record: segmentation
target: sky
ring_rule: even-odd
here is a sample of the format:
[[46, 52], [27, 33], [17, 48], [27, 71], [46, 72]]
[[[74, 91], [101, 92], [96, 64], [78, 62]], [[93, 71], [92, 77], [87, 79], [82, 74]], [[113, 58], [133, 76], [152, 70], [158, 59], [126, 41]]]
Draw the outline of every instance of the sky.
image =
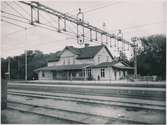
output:
[[[40, 1], [40, 3], [59, 11], [76, 17], [76, 15], [78, 12], [78, 8], [81, 8], [81, 10], [84, 14], [84, 20], [92, 25], [96, 26], [107, 31], [111, 33], [117, 33], [120, 28], [123, 33], [123, 38], [131, 42], [131, 37], [142, 37], [151, 35], [156, 34], [164, 34], [166, 33], [165, 29], [166, 17], [165, 18], [166, 5], [165, 1], [149, 1], [151, 0], [143, 1], [135, 1], [115, 0], [111, 0], [101, 1], [103, 0], [95, 1], [96, 0], [85, 1], [81, 0], [79, 1], [69, 0], [71, 1], [64, 0], [62, 1], [58, 0], [53, 1]], [[76, 43], [76, 25], [67, 22], [67, 31], [71, 32], [73, 33], [58, 33], [55, 29], [51, 31], [37, 26], [31, 26], [28, 21], [23, 18], [30, 19], [30, 7], [21, 3], [17, 2], [3, 1], [1, 4], [1, 10], [11, 14], [14, 14], [15, 16], [7, 14], [1, 13], [1, 19], [3, 20], [1, 23], [1, 57], [15, 56], [24, 53], [25, 50], [39, 50], [45, 53], [49, 53], [54, 52], [61, 50], [66, 46], [84, 47]], [[53, 27], [57, 27], [57, 17], [48, 14], [40, 11], [40, 22], [49, 25]], [[111, 48], [108, 46], [110, 50], [113, 55], [117, 55], [116, 48]], [[97, 45], [100, 43], [91, 42], [88, 40], [84, 41], [92, 45]], [[131, 51], [126, 52], [129, 57], [132, 56]], [[115, 40], [112, 40], [112, 44], [114, 45]], [[101, 24], [106, 24], [105, 27]], [[27, 30], [24, 29], [26, 26]]]

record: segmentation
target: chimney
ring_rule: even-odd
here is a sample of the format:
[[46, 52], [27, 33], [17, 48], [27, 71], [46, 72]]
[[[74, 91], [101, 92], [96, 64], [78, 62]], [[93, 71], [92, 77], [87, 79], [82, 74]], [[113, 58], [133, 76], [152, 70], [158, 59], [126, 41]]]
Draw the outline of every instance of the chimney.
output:
[[87, 43], [85, 43], [85, 47], [89, 47], [89, 44]]

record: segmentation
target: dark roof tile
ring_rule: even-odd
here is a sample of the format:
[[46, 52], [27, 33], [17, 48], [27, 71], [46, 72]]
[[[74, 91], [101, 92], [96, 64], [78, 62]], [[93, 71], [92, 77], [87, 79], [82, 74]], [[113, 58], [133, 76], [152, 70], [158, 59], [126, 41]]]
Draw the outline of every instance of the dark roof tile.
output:
[[34, 71], [50, 71], [54, 70], [58, 71], [67, 70], [75, 70], [79, 69], [77, 70], [82, 69], [88, 66], [93, 65], [91, 64], [77, 64], [73, 65], [63, 65], [51, 66], [39, 68]]
[[83, 59], [92, 58], [100, 51], [103, 46], [104, 45], [99, 45], [101, 46], [93, 46], [81, 48], [78, 48], [78, 49], [80, 53], [78, 57], [76, 58], [79, 59]]
[[55, 53], [50, 54], [50, 56], [48, 58], [48, 62], [59, 61], [60, 56], [62, 52], [63, 51], [58, 51]]
[[63, 51], [67, 49], [73, 53], [77, 55], [78, 55], [77, 58], [78, 59], [88, 59], [93, 58], [104, 46], [108, 52], [112, 58], [113, 58], [113, 57], [108, 49], [105, 45], [99, 45], [97, 46], [90, 46], [82, 48], [76, 48], [72, 46], [67, 46], [61, 51], [59, 51], [57, 52], [48, 59], [49, 62], [56, 61], [58, 61], [61, 55], [62, 52], [63, 54]]

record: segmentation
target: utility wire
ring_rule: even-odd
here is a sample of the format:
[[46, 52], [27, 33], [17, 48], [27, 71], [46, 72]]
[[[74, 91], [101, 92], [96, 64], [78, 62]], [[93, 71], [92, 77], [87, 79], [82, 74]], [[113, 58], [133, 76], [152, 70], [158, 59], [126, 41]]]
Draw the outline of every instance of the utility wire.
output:
[[[49, 28], [44, 27], [40, 25], [38, 25], [38, 28], [41, 28], [46, 29], [50, 31], [53, 31], [56, 32], [54, 31], [58, 32], [55, 30], [53, 30]], [[64, 35], [72, 36], [74, 35], [66, 34], [61, 34]], [[43, 45], [40, 43], [36, 44], [32, 44], [35, 45]], [[64, 40], [58, 40], [59, 41], [66, 41]], [[48, 44], [52, 44], [54, 43], [50, 43]], [[32, 28], [31, 26], [30, 28]], [[25, 30], [24, 29], [24, 31], [25, 31]], [[57, 40], [56, 40], [56, 41], [57, 41]]]
[[[167, 22], [165, 19], [164, 21], [160, 21], [146, 24], [138, 25], [131, 27], [123, 28], [122, 30], [136, 29], [148, 26], [152, 25], [159, 24], [166, 22]], [[118, 30], [111, 30], [108, 32], [113, 32]]]
[[17, 10], [11, 5], [9, 4], [5, 1], [4, 3], [7, 5], [16, 12], [21, 16], [26, 19], [26, 17], [25, 17]]
[[[55, 27], [45, 24], [44, 23], [36, 24], [34, 26], [38, 26], [38, 27], [44, 28], [44, 29], [47, 29], [47, 30], [54, 31], [54, 32], [57, 32], [58, 29], [57, 27]], [[71, 36], [75, 38], [76, 35], [76, 33], [70, 32], [69, 30], [68, 33], [71, 33], [71, 34], [67, 34], [67, 32], [64, 32], [64, 34], [61, 35], [68, 35], [68, 36]], [[23, 22], [23, 21], [17, 20], [12, 18], [11, 19], [18, 21], [18, 22], [21, 22], [27, 24], [27, 22]], [[93, 41], [94, 43], [101, 43], [100, 41]], [[17, 25], [18, 26], [18, 24], [15, 24], [8, 21], [8, 23], [13, 24], [13, 25]], [[87, 39], [89, 41], [89, 37], [85, 36], [85, 39]], [[26, 27], [21, 26], [22, 28], [26, 29]], [[47, 26], [47, 27], [44, 27], [44, 26]], [[74, 34], [74, 35], [71, 35], [71, 34]], [[41, 25], [43, 25], [42, 27]], [[42, 24], [40, 25], [40, 24]], [[55, 29], [57, 29], [55, 30]], [[7, 17], [8, 18], [8, 17]], [[10, 18], [10, 17], [9, 18]], [[20, 26], [20, 25], [19, 25]], [[48, 28], [49, 27], [49, 28]]]
[[[51, 31], [55, 31], [58, 32], [55, 30], [53, 30], [39, 25], [38, 28], [41, 28], [46, 29]], [[38, 45], [38, 46], [43, 44], [39, 43], [37, 44], [32, 44], [34, 45]], [[64, 35], [72, 36], [73, 35], [63, 34]], [[59, 41], [66, 41], [64, 40], [58, 40]], [[48, 44], [52, 44], [54, 43], [50, 43]], [[32, 27], [31, 26], [31, 28], [32, 28]], [[25, 30], [24, 29], [24, 31], [25, 31]], [[47, 41], [47, 43], [48, 43], [48, 42]], [[10, 50], [11, 50], [11, 49], [10, 48]], [[57, 40], [56, 40], [56, 41], [57, 41]]]
[[[49, 27], [50, 30], [54, 31], [58, 32], [58, 28], [56, 27], [51, 26], [43, 23], [39, 23], [42, 25]], [[69, 33], [74, 34], [73, 32], [68, 31], [68, 34]], [[64, 36], [66, 33], [67, 35], [67, 32], [64, 32]], [[41, 25], [37, 25], [39, 26]], [[52, 29], [50, 29], [50, 28], [51, 28]], [[56, 29], [57, 30], [55, 30], [55, 29]], [[53, 30], [53, 29], [54, 29], [54, 30]]]
[[88, 13], [101, 9], [111, 6], [117, 4], [122, 3], [120, 2], [116, 2], [114, 3], [108, 4], [103, 6], [92, 9], [91, 9], [84, 11], [84, 13]]
[[[66, 26], [70, 31], [76, 35], [78, 34], [74, 31], [74, 30], [70, 25], [66, 25]], [[67, 29], [67, 31], [68, 31], [68, 30]]]
[[[42, 27], [41, 25], [40, 27], [53, 31], [55, 31], [57, 30], [49, 29], [52, 28], [57, 28], [55, 27], [44, 24], [41, 23], [41, 24], [46, 26], [50, 28]], [[19, 21], [21, 20], [16, 20]], [[25, 22], [24, 21], [24, 23], [25, 23]], [[73, 32], [73, 34], [74, 34], [74, 33]], [[76, 33], [75, 34], [76, 36]], [[67, 34], [66, 33], [66, 35], [67, 35]], [[86, 37], [85, 36], [85, 38], [86, 38]], [[100, 43], [101, 43], [101, 42], [100, 41]]]
[[[67, 12], [70, 13], [78, 11], [78, 9], [75, 9], [73, 10]], [[105, 2], [104, 5], [104, 6], [109, 4], [110, 3], [112, 2], [110, 0], [109, 2]], [[91, 9], [89, 8], [82, 8], [82, 10], [83, 10], [87, 11]], [[97, 6], [100, 5], [98, 4], [93, 5], [96, 6], [97, 9]], [[100, 6], [101, 8], [101, 5]], [[96, 8], [94, 8], [94, 9], [95, 9]]]
[[3, 19], [1, 19], [1, 21], [7, 23], [21, 28], [26, 29], [26, 27], [20, 25], [7, 21]]
[[[29, 24], [30, 23], [20, 20], [18, 20], [18, 19], [5, 16], [3, 16], [3, 18], [7, 18], [8, 19], [17, 21], [25, 24]], [[53, 31], [56, 31], [59, 29], [57, 27], [53, 27], [53, 26], [42, 23], [39, 23], [46, 26], [50, 28], [49, 29]], [[58, 29], [57, 30], [52, 30], [54, 29]], [[73, 33], [71, 32], [69, 31], [69, 33]], [[51, 27], [52, 29], [50, 29]], [[16, 25], [17, 25], [17, 24], [16, 23]], [[36, 24], [35, 23], [35, 25], [36, 25]], [[39, 26], [39, 25], [38, 24], [38, 26]], [[47, 27], [47, 29], [48, 29], [48, 28]]]
[[13, 1], [15, 4], [17, 6], [23, 10], [28, 16], [32, 16], [28, 13], [29, 12], [25, 10], [19, 3], [20, 2]]
[[5, 16], [0, 16], [3, 18], [7, 18], [8, 19], [17, 21], [23, 23], [29, 23], [18, 19]]
[[[57, 32], [57, 30], [54, 30], [58, 28], [42, 23], [39, 23], [42, 25], [35, 24], [34, 26], [39, 26], [39, 27], [47, 29], [51, 31]], [[14, 19], [9, 17], [6, 17], [16, 21], [27, 24], [29, 23], [23, 21]], [[10, 23], [14, 25], [19, 25], [17, 26], [24, 27], [17, 24], [13, 23], [12, 23], [8, 21]], [[44, 27], [40, 25], [48, 26], [46, 27]], [[67, 35], [67, 34], [63, 34], [66, 35]], [[25, 26], [24, 28], [26, 28]], [[48, 29], [48, 27], [49, 27], [49, 28]], [[70, 33], [70, 32], [69, 31], [69, 33]], [[71, 36], [72, 35], [70, 35], [70, 36]], [[69, 34], [68, 34], [68, 35], [69, 35]]]
[[[39, 28], [43, 28], [51, 31], [56, 31], [56, 32], [58, 31], [48, 28], [44, 27], [40, 25], [38, 25]], [[64, 34], [63, 35], [73, 36], [74, 35]], [[89, 41], [89, 38], [87, 37], [84, 38]], [[99, 44], [100, 43], [102, 42], [97, 42], [99, 41], [95, 42], [94, 40], [94, 42]], [[41, 45], [41, 43], [39, 44], [34, 44], [37, 45]], [[31, 26], [30, 28], [32, 28]], [[13, 23], [12, 22], [12, 24], [13, 24]], [[14, 23], [14, 25], [15, 25], [15, 24]], [[25, 28], [25, 27], [24, 26], [24, 28]], [[24, 30], [25, 32], [25, 29]], [[75, 37], [74, 38], [75, 40]], [[63, 39], [63, 41], [64, 41], [64, 40]]]
[[28, 20], [30, 19], [24, 18], [21, 16], [16, 15], [5, 11], [1, 10], [1, 13], [4, 14], [10, 15], [15, 17], [27, 20]]
[[52, 22], [46, 18], [43, 14], [44, 13], [40, 13], [40, 17], [41, 17], [45, 20], [50, 24], [54, 23]]
[[[65, 26], [73, 33], [77, 35], [77, 33], [68, 25]], [[57, 24], [58, 22], [58, 21], [54, 19], [49, 15], [48, 17], [54, 22], [56, 21]], [[69, 32], [68, 30], [67, 32]], [[67, 22], [66, 21], [66, 23], [67, 23]]]
[[[41, 15], [43, 17], [43, 19], [45, 19], [49, 24], [52, 23], [56, 21], [56, 23], [58, 23], [55, 19], [51, 18], [51, 16], [50, 15], [48, 16], [52, 21], [49, 21], [46, 17], [44, 17], [44, 15], [43, 16]], [[70, 30], [66, 32], [70, 32], [70, 33], [77, 34], [70, 28], [70, 26], [66, 25], [66, 27], [68, 27]], [[54, 28], [56, 28], [55, 26]], [[57, 30], [59, 29], [57, 28]], [[52, 27], [52, 26], [49, 26]], [[52, 22], [52, 21], [54, 21]]]
[[[56, 40], [56, 43], [54, 39], [54, 41], [43, 41], [39, 43], [32, 42], [36, 44], [31, 44], [34, 46], [46, 46], [46, 44], [43, 43], [47, 43], [47, 46], [49, 44], [57, 44], [57, 42], [61, 42], [66, 40], [67, 39], [64, 39], [60, 40]], [[15, 49], [10, 49], [10, 51], [4, 51], [7, 52], [13, 52], [18, 50]], [[21, 47], [16, 48], [19, 49], [23, 47]], [[50, 42], [54, 42], [55, 43], [50, 43]], [[42, 43], [44, 44], [41, 44]]]
[[[14, 34], [24, 31], [25, 31], [25, 29], [21, 30], [19, 30], [6, 34], [5, 37], [7, 37]], [[26, 27], [26, 30], [27, 30], [34, 28], [36, 27], [33, 26], [31, 27]]]

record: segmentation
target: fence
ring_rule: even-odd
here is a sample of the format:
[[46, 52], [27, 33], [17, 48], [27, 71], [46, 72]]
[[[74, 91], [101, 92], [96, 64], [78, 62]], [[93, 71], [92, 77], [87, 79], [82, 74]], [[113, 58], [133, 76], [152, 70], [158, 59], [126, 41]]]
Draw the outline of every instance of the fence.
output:
[[[143, 76], [137, 75], [137, 79], [135, 80], [144, 81], [157, 81], [158, 77], [156, 76]], [[126, 79], [133, 80], [134, 80], [134, 75], [130, 75], [126, 76]]]
[[7, 80], [2, 79], [1, 84], [1, 109], [3, 109], [7, 108]]

